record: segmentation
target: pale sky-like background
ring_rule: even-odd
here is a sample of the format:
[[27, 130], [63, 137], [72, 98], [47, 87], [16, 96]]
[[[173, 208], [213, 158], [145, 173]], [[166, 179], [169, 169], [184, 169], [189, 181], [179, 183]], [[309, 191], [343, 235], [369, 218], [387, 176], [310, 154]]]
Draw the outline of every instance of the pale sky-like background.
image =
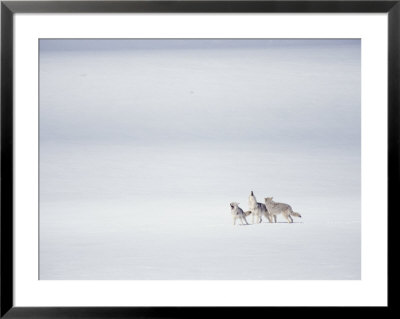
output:
[[[201, 141], [238, 142], [279, 140], [279, 144], [297, 145], [296, 139], [310, 146], [318, 146], [360, 148], [360, 107], [351, 107], [360, 104], [360, 40], [90, 40], [42, 40], [40, 45], [43, 63], [51, 63], [57, 58], [62, 60], [59, 68], [42, 72], [41, 121], [41, 140], [112, 139], [149, 143], [163, 141], [180, 142]], [[55, 102], [54, 86], [67, 89], [69, 94], [63, 100]], [[234, 129], [235, 126], [257, 129]], [[98, 112], [105, 109], [108, 113]]]

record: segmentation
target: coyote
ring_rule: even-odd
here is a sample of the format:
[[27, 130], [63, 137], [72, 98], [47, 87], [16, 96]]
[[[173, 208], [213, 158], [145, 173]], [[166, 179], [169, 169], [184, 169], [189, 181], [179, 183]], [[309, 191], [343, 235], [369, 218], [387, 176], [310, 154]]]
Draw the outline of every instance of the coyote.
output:
[[285, 217], [288, 222], [289, 223], [293, 223], [293, 220], [291, 216], [301, 217], [301, 215], [300, 214], [293, 211], [290, 205], [283, 203], [274, 202], [272, 197], [267, 197], [269, 198], [265, 198], [265, 204], [267, 208], [270, 215], [273, 216], [274, 221], [276, 224], [277, 216], [277, 215], [281, 214]]
[[256, 216], [258, 220], [258, 224], [262, 222], [262, 215], [263, 215], [268, 219], [271, 224], [272, 222], [272, 218], [269, 213], [267, 209], [266, 205], [257, 202], [253, 192], [252, 190], [251, 193], [249, 197], [249, 207], [252, 217], [252, 222], [254, 225], [254, 217]]
[[236, 223], [236, 219], [239, 218], [242, 224], [244, 224], [243, 221], [248, 225], [248, 223], [245, 217], [247, 212], [245, 213], [239, 206], [238, 207], [239, 203], [233, 202], [231, 204], [230, 202], [231, 211], [233, 218], [233, 225], [237, 224]]

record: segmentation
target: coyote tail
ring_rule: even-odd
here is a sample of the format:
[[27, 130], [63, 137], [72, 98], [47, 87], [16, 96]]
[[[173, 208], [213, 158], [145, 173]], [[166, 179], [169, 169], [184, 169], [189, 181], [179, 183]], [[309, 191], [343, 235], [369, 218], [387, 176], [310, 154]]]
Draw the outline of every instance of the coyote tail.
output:
[[295, 212], [291, 212], [290, 216], [291, 215], [293, 216], [300, 217], [301, 219], [301, 215], [299, 213]]

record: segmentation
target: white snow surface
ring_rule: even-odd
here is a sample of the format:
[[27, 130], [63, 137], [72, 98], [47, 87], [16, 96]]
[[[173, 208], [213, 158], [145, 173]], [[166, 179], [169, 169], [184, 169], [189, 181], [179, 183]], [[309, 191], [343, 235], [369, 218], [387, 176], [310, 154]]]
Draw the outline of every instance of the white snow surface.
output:
[[[360, 53], [360, 41], [278, 41], [223, 41], [183, 42], [143, 41], [124, 43], [112, 50], [102, 48], [101, 40], [82, 49], [77, 41], [69, 43], [57, 41], [51, 50], [53, 40], [41, 40], [40, 65], [40, 279], [88, 280], [176, 280], [183, 279], [248, 280], [361, 279]], [[239, 202], [242, 210], [247, 210], [250, 191], [254, 191], [258, 202], [273, 195], [275, 201], [287, 203], [303, 216], [290, 225], [279, 215], [277, 224], [264, 223], [251, 225], [233, 225], [229, 202]]]
[[[60, 209], [58, 205], [47, 205], [41, 208], [45, 211], [57, 210], [62, 218], [57, 218], [53, 215], [41, 229], [41, 254], [40, 263], [41, 279], [112, 279], [116, 280], [173, 279], [228, 279], [233, 280], [248, 279], [285, 280], [308, 279], [360, 279], [360, 231], [359, 222], [355, 220], [338, 220], [318, 216], [321, 210], [319, 205], [303, 205], [307, 208], [301, 221], [297, 219], [293, 224], [284, 223], [281, 218], [277, 224], [264, 223], [246, 226], [233, 226], [227, 207], [222, 207], [218, 210], [202, 205], [192, 208], [181, 214], [166, 215], [170, 208], [181, 209], [174, 201], [166, 201], [151, 205], [116, 205], [111, 202], [91, 204], [80, 204], [78, 208], [71, 205]], [[134, 217], [138, 209], [145, 216]], [[328, 210], [334, 215], [334, 209]], [[169, 209], [161, 208], [169, 205]]]
[[[42, 165], [48, 168], [41, 175], [47, 182], [42, 188], [52, 194], [51, 199], [40, 201], [40, 279], [263, 279], [360, 279], [360, 235], [360, 198], [333, 193], [334, 188], [339, 184], [351, 190], [352, 179], [348, 176], [331, 172], [352, 170], [351, 159], [334, 159], [308, 156], [284, 157], [279, 161], [281, 154], [273, 156], [267, 152], [258, 152], [252, 161], [245, 151], [238, 160], [242, 169], [235, 169], [237, 163], [229, 163], [230, 151], [214, 150], [194, 154], [172, 149], [164, 152], [163, 165], [159, 164], [160, 158], [143, 147], [129, 150], [127, 145], [93, 146], [53, 146], [49, 150], [57, 155], [47, 156], [42, 152]], [[229, 203], [236, 200], [244, 210], [248, 208], [249, 183], [260, 202], [264, 197], [275, 195], [275, 200], [289, 203], [303, 218], [294, 218], [295, 223], [289, 225], [280, 215], [276, 224], [263, 223], [246, 226], [239, 225], [233, 226]], [[267, 168], [247, 169], [245, 165], [252, 165], [260, 160]], [[203, 181], [204, 170], [208, 170], [213, 177]], [[59, 161], [65, 163], [60, 169]], [[184, 156], [185, 162], [179, 161]]]

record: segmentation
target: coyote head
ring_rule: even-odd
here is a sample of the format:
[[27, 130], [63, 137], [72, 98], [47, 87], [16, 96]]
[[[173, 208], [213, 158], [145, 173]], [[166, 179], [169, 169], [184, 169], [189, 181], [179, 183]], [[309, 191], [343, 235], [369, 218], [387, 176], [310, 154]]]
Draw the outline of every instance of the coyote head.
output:
[[233, 202], [231, 203], [230, 204], [231, 209], [233, 209], [237, 207], [238, 207], [239, 203]]
[[256, 202], [256, 199], [252, 190], [251, 193], [249, 197], [249, 202]]

